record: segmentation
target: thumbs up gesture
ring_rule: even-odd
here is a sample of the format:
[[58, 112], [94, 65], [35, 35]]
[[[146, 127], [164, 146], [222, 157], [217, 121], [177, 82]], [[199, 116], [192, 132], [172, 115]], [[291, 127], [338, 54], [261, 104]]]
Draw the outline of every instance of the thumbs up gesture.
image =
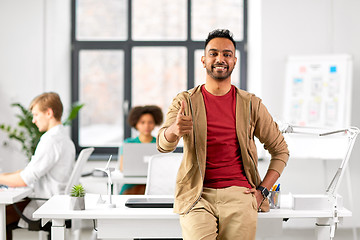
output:
[[181, 116], [185, 116], [185, 110], [186, 104], [184, 100], [181, 102], [181, 106], [180, 109], [178, 113], [178, 117], [180, 114]]
[[192, 117], [190, 116], [186, 116], [185, 113], [186, 103], [184, 100], [181, 102], [181, 106], [177, 114], [176, 120], [175, 121], [165, 132], [165, 136], [168, 141], [173, 142], [177, 140], [179, 138], [184, 135], [192, 132], [193, 126]]

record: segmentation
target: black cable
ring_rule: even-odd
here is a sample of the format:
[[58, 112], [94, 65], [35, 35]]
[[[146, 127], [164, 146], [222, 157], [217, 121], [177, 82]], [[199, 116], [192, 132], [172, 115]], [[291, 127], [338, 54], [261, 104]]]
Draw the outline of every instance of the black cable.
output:
[[93, 225], [94, 225], [93, 229], [97, 232], [98, 231], [96, 227], [96, 222], [95, 221], [97, 220], [93, 219]]

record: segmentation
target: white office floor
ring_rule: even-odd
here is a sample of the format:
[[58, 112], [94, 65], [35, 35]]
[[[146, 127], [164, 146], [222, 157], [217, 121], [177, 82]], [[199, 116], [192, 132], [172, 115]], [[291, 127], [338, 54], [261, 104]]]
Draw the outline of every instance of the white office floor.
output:
[[[283, 235], [279, 237], [263, 238], [256, 240], [305, 240], [303, 239], [310, 240], [315, 239], [314, 234], [314, 229], [284, 229]], [[38, 236], [37, 232], [30, 232], [26, 230], [20, 229], [16, 229], [13, 234], [13, 240], [37, 240]], [[338, 229], [336, 233], [335, 240], [353, 240], [353, 235], [351, 229]], [[87, 240], [91, 239], [92, 230], [88, 229], [83, 229], [81, 233], [81, 240]], [[360, 229], [358, 229], [357, 232], [359, 239], [360, 237]]]

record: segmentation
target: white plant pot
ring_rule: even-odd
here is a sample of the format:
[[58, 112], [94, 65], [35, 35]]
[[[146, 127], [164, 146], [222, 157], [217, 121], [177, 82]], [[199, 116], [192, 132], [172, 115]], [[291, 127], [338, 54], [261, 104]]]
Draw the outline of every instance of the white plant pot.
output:
[[70, 210], [85, 210], [85, 198], [83, 197], [70, 197]]

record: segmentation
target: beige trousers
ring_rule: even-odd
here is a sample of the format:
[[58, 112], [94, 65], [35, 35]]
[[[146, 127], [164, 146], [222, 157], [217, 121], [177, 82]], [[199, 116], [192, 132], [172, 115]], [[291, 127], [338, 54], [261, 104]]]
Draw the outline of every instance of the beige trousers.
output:
[[194, 206], [188, 214], [184, 214], [180, 216], [180, 223], [181, 223], [183, 239], [188, 240], [251, 240], [255, 239], [257, 222], [257, 204], [255, 196], [252, 194], [245, 194], [244, 191], [248, 188], [233, 186], [222, 189], [218, 189], [204, 188], [200, 201]]

